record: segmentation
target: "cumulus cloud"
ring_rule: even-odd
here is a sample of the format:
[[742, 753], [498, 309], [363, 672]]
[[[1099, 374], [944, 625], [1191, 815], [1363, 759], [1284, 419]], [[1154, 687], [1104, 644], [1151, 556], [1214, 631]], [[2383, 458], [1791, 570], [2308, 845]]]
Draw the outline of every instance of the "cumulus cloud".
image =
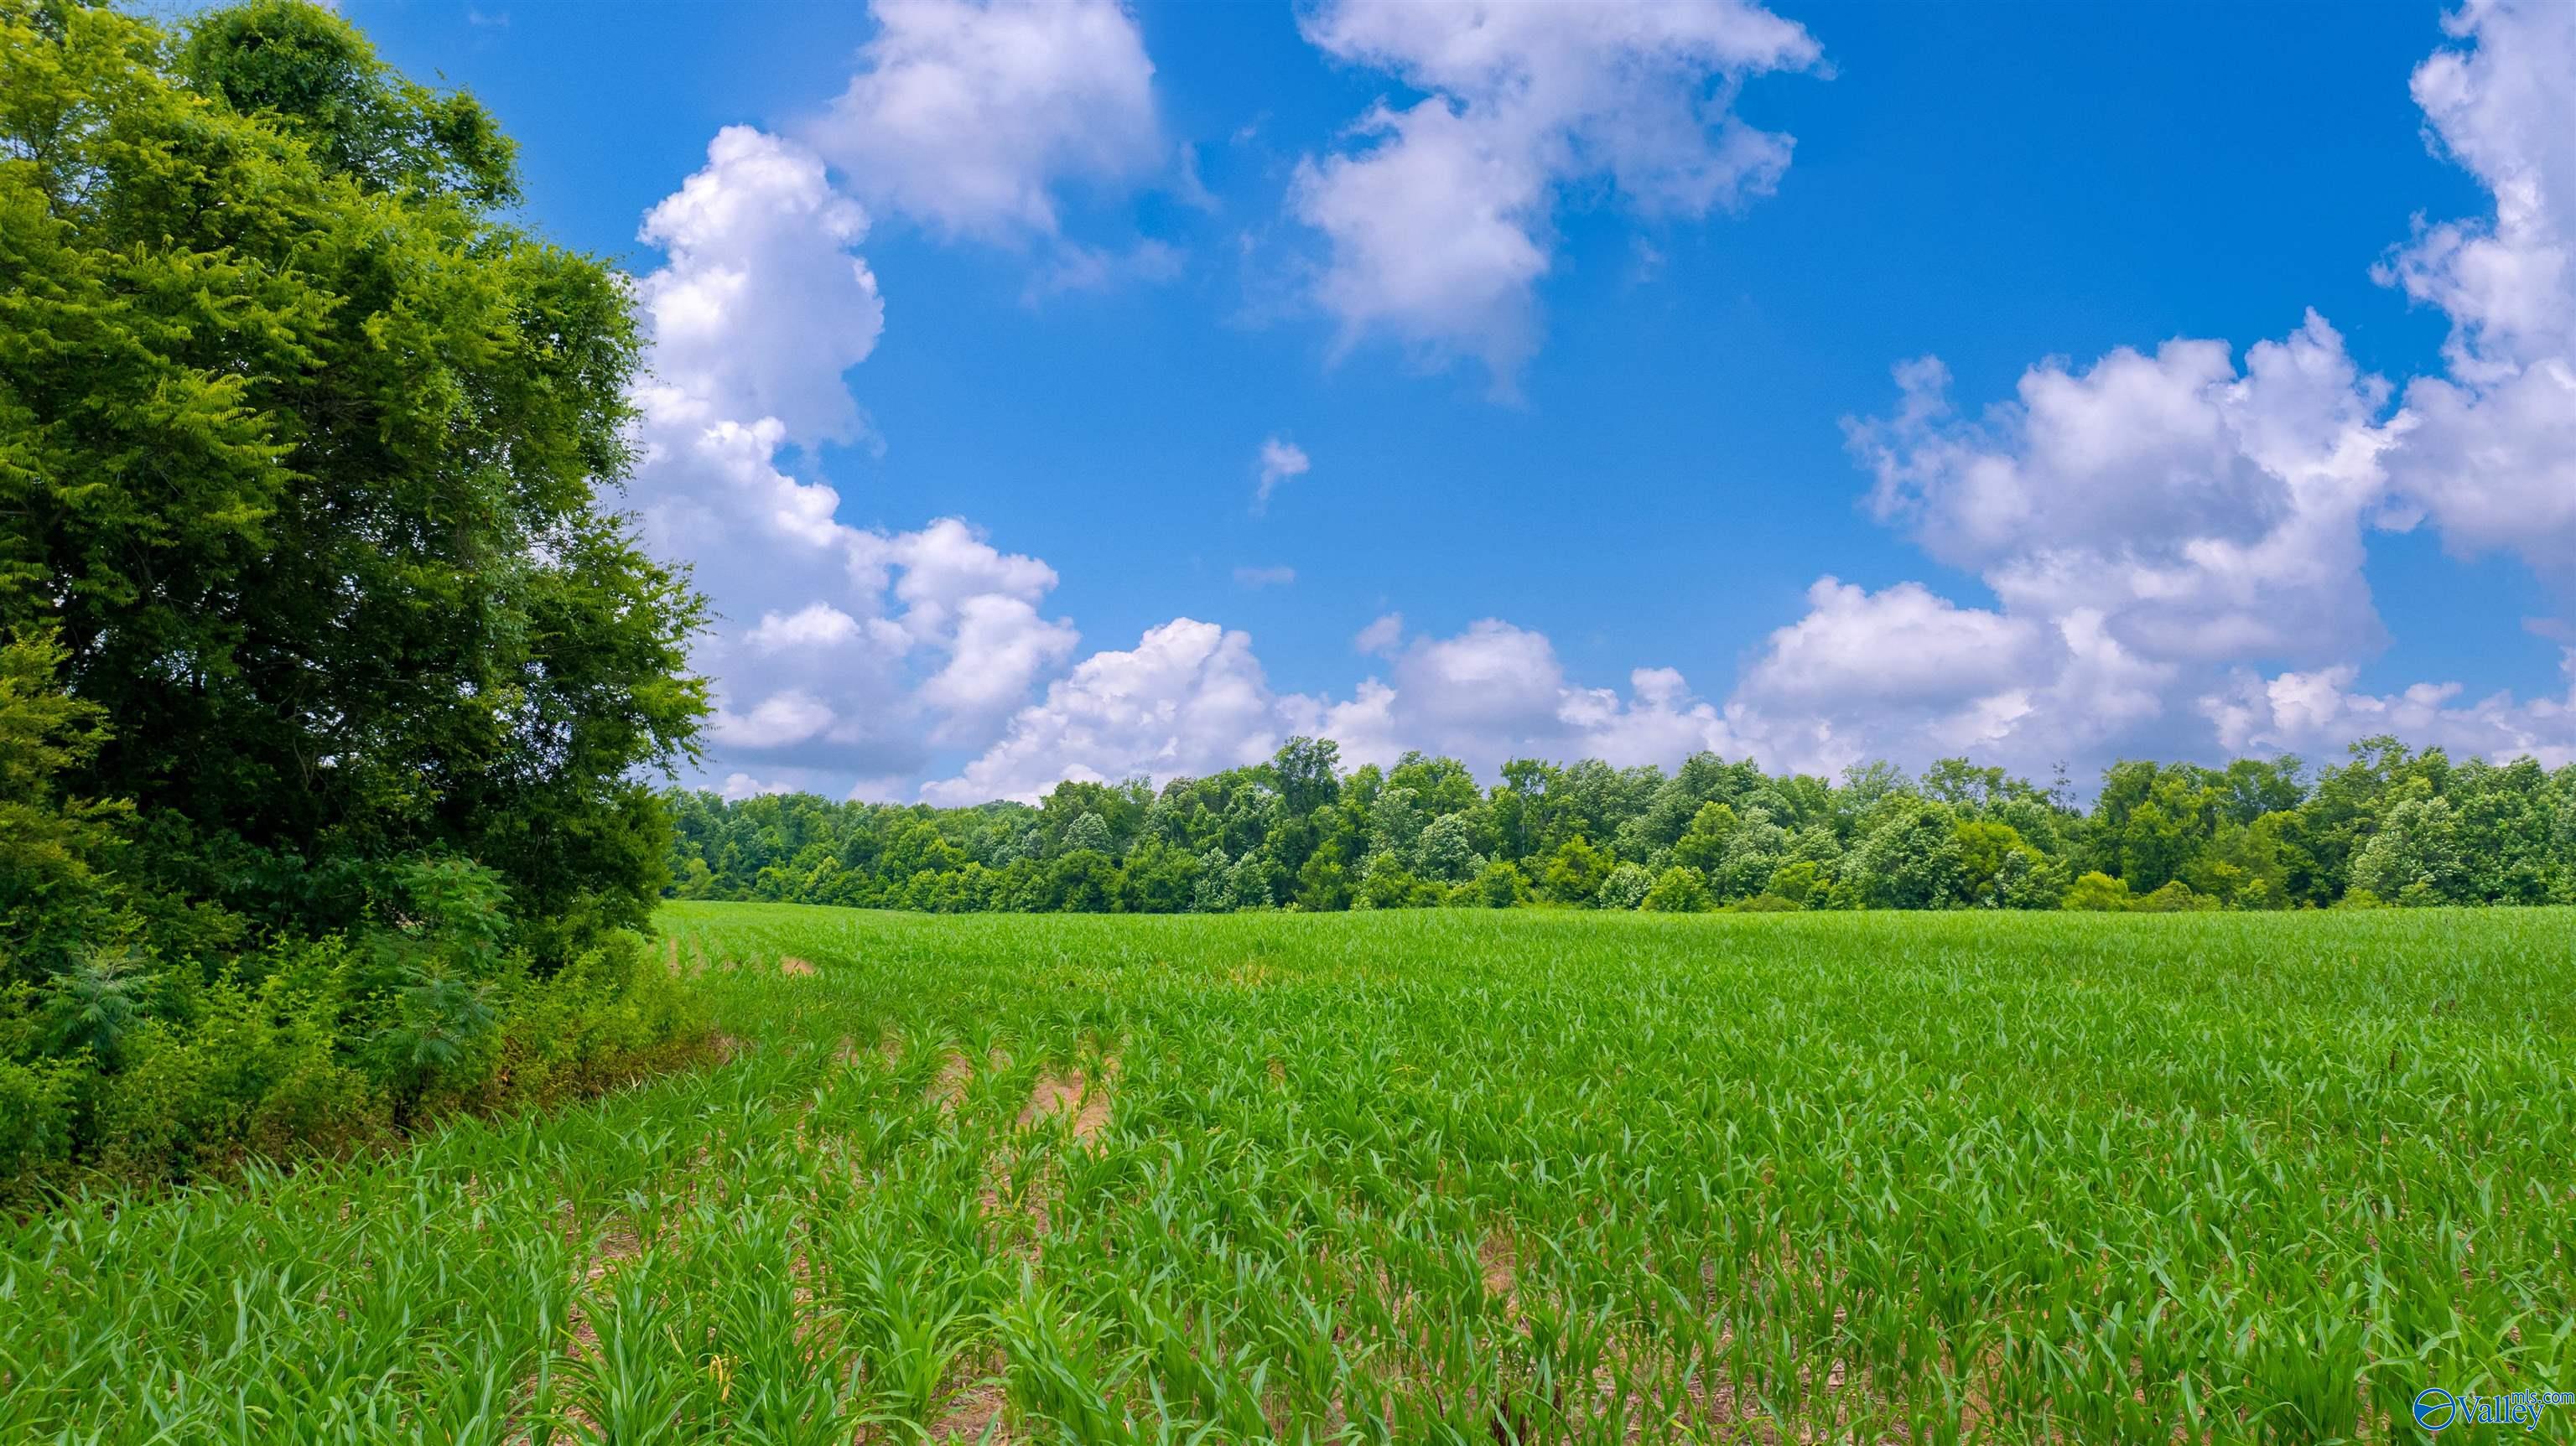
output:
[[948, 234], [1000, 239], [1057, 233], [1059, 224], [1058, 188], [1068, 182], [1121, 183], [1157, 169], [1165, 153], [1152, 93], [1153, 68], [1134, 19], [1117, 0], [875, 0], [870, 9], [881, 29], [862, 50], [862, 67], [811, 135], [816, 146], [842, 170], [862, 197]]
[[709, 736], [726, 759], [757, 758], [763, 780], [812, 783], [833, 773], [918, 774], [938, 744], [983, 745], [1040, 680], [1070, 657], [1079, 638], [1069, 623], [1039, 611], [1058, 575], [1039, 559], [998, 550], [971, 524], [949, 517], [905, 533], [856, 528], [839, 520], [840, 492], [811, 470], [818, 445], [859, 436], [862, 422], [842, 375], [869, 355], [883, 329], [883, 309], [870, 268], [852, 249], [866, 234], [865, 213], [832, 186], [820, 157], [796, 143], [739, 126], [717, 135], [705, 166], [648, 214], [641, 234], [668, 257], [635, 283], [650, 338], [649, 377], [637, 388], [639, 463], [631, 489], [649, 546], [686, 562], [726, 616], [694, 654], [718, 701]]
[[1304, 475], [1310, 470], [1311, 462], [1307, 453], [1297, 445], [1274, 436], [1263, 441], [1257, 457], [1257, 478], [1254, 512], [1264, 512], [1275, 489], [1284, 482]]
[[646, 215], [640, 239], [667, 252], [668, 263], [639, 281], [638, 293], [651, 333], [651, 382], [640, 397], [649, 419], [677, 430], [775, 420], [777, 440], [845, 439], [858, 424], [858, 412], [840, 374], [869, 356], [882, 332], [885, 311], [867, 262], [850, 251], [869, 229], [865, 210], [830, 186], [822, 161], [808, 149], [749, 127], [721, 130], [709, 146], [707, 164]]
[[2039, 628], [2027, 620], [1957, 605], [1910, 581], [1874, 594], [1826, 576], [1808, 590], [1809, 614], [1772, 634], [1768, 653], [1751, 670], [1747, 686], [1756, 694], [1785, 703], [1835, 703], [1861, 696], [1880, 702], [1905, 703], [2008, 690], [2027, 676], [2041, 643]]
[[2230, 668], [2266, 662], [2328, 664], [2385, 641], [2364, 574], [2364, 531], [2386, 494], [2387, 384], [2358, 370], [2334, 329], [2312, 311], [2295, 331], [2236, 355], [2224, 341], [2178, 338], [2147, 352], [2121, 347], [2081, 367], [2053, 358], [2026, 370], [2012, 399], [1963, 418], [1949, 404], [1946, 371], [1931, 357], [1898, 366], [1899, 405], [1885, 417], [1846, 424], [1852, 451], [1874, 479], [1868, 502], [1880, 518], [1908, 528], [1936, 559], [1976, 571], [2000, 607], [1964, 608], [1911, 581], [1871, 595], [1827, 577], [1810, 592], [1808, 615], [1773, 635], [1738, 697], [1773, 752], [1796, 764], [1842, 764], [1879, 751], [1910, 758], [1968, 751], [2029, 769], [2072, 755], [2093, 763], [2107, 750], [2207, 751], [2191, 701]]
[[745, 640], [750, 648], [759, 653], [774, 653], [792, 649], [827, 649], [856, 640], [863, 630], [857, 619], [826, 602], [813, 602], [792, 614], [766, 613]]
[[1503, 387], [1535, 344], [1534, 284], [1551, 266], [1554, 212], [1571, 190], [1596, 180], [1638, 215], [1697, 217], [1771, 190], [1789, 162], [1791, 138], [1750, 127], [1732, 113], [1735, 91], [1750, 74], [1816, 67], [1821, 52], [1802, 28], [1747, 0], [1651, 0], [1615, 5], [1476, 0], [1430, 6], [1405, 0], [1329, 0], [1300, 21], [1307, 40], [1337, 60], [1389, 73], [1427, 96], [1406, 106], [1380, 101], [1352, 127], [1353, 146], [1301, 163], [1289, 197], [1295, 216], [1324, 235], [1327, 252], [1313, 296], [1341, 325], [1344, 346], [1381, 331], [1436, 362], [1458, 354], [1480, 359]]
[[920, 698], [950, 715], [937, 735], [942, 741], [971, 734], [972, 727], [1018, 704], [1038, 676], [1062, 662], [1071, 652], [1079, 637], [1068, 621], [1045, 621], [1027, 601], [986, 594], [967, 599], [959, 606], [947, 664], [920, 686]]
[[2224, 748], [2315, 753], [2364, 735], [2395, 734], [2421, 746], [2441, 745], [2458, 756], [2508, 758], [2530, 755], [2551, 768], [2576, 762], [2576, 648], [2562, 653], [2562, 670], [2570, 682], [2567, 696], [2518, 702], [2507, 692], [2463, 703], [2458, 683], [2418, 683], [2389, 696], [2356, 691], [2357, 669], [2347, 664], [2306, 672], [2284, 672], [2267, 679], [2244, 673], [2231, 678], [2223, 689], [2199, 700]]
[[2039, 618], [2095, 609], [2124, 644], [2163, 656], [2237, 657], [2376, 644], [2380, 635], [2362, 575], [2361, 521], [2383, 488], [2387, 435], [2375, 422], [2389, 389], [2357, 371], [2334, 330], [2312, 311], [2296, 332], [2249, 348], [2241, 371], [2223, 341], [2170, 340], [2151, 355], [2121, 347], [2080, 371], [2054, 359], [2025, 372], [2016, 397], [1970, 423], [1951, 414], [1938, 361], [1926, 359], [1897, 368], [1903, 400], [1891, 418], [1849, 425], [1853, 448], [1875, 477], [1871, 503], [1882, 518], [1907, 524], [1941, 561], [1979, 569], [2009, 609]]
[[2448, 375], [2410, 382], [2400, 425], [2408, 432], [2391, 463], [2398, 492], [2429, 514], [2455, 552], [2511, 550], [2561, 584], [2576, 584], [2576, 8], [2562, 3], [2472, 0], [2444, 22], [2463, 46], [2441, 49], [2416, 70], [2411, 87], [2438, 148], [2478, 177], [2494, 198], [2493, 215], [2423, 227], [2382, 266], [2381, 278], [2449, 315]]
[[1450, 637], [1387, 641], [1393, 679], [1365, 678], [1346, 699], [1272, 692], [1247, 634], [1185, 617], [1147, 631], [1133, 650], [1095, 653], [1013, 718], [1005, 737], [952, 778], [935, 781], [921, 791], [927, 801], [956, 804], [995, 798], [1036, 799], [1060, 781], [1196, 775], [1264, 760], [1293, 734], [1334, 738], [1346, 765], [1390, 764], [1413, 748], [1448, 753], [1489, 774], [1512, 756], [1603, 757], [1619, 764], [1672, 764], [1700, 749], [1743, 750], [1715, 706], [1694, 697], [1679, 672], [1655, 667], [1634, 672], [1627, 692], [1569, 686], [1549, 641], [1541, 634], [1487, 618]]
[[761, 781], [746, 773], [737, 771], [728, 775], [718, 790], [723, 798], [737, 801], [765, 795], [785, 794], [795, 791], [795, 786], [790, 783]]
[[738, 715], [718, 708], [710, 727], [718, 743], [755, 750], [776, 748], [804, 741], [818, 735], [836, 719], [831, 707], [800, 689], [790, 689], [765, 698], [745, 714]]
[[1737, 698], [1739, 725], [1780, 753], [1977, 751], [2027, 767], [2050, 755], [2323, 747], [2381, 730], [2478, 754], [2566, 757], [2569, 709], [2558, 699], [2461, 701], [2459, 685], [2427, 681], [2382, 696], [2356, 691], [2357, 663], [2386, 642], [2364, 575], [2367, 530], [2430, 519], [2455, 552], [2512, 547], [2543, 572], [2576, 581], [2576, 246], [2576, 9], [2475, 0], [2444, 22], [2456, 41], [2418, 68], [2412, 86], [2436, 145], [2480, 178], [2496, 200], [2492, 217], [2422, 227], [2381, 264], [2380, 279], [2451, 318], [2443, 372], [2394, 389], [2355, 366], [2334, 328], [2313, 312], [2290, 334], [2235, 354], [2224, 341], [2176, 338], [2147, 351], [2121, 347], [2080, 368], [2053, 358], [2027, 370], [2013, 398], [1966, 419], [1951, 408], [1946, 371], [1931, 357], [1897, 367], [1898, 404], [1887, 416], [1846, 425], [1879, 518], [1909, 529], [1935, 559], [1977, 572], [2000, 608], [1962, 609], [1912, 583], [1869, 597], [1825, 580], [1804, 620], [1776, 633]]
[[1366, 680], [1348, 701], [1290, 698], [1284, 708], [1300, 730], [1335, 737], [1349, 762], [1391, 764], [1407, 749], [1449, 753], [1489, 776], [1515, 755], [1556, 759], [1599, 757], [1618, 764], [1673, 764], [1702, 749], [1742, 754], [1747, 746], [1716, 706], [1695, 696], [1680, 672], [1659, 666], [1632, 670], [1627, 693], [1571, 682], [1546, 635], [1496, 619], [1481, 619], [1452, 636], [1377, 639], [1389, 662], [1388, 678]]
[[851, 437], [861, 419], [840, 374], [871, 354], [883, 328], [883, 306], [872, 271], [850, 248], [866, 233], [865, 216], [855, 204], [832, 189], [820, 159], [797, 145], [746, 127], [729, 127], [710, 143], [707, 164], [647, 215], [640, 236], [667, 252], [667, 262], [635, 283], [650, 343], [646, 378], [637, 389], [639, 464], [632, 491], [656, 551], [704, 561], [722, 602], [762, 606], [768, 599], [731, 592], [736, 557], [822, 557], [840, 542], [835, 489], [792, 472], [795, 450]]
[[1946, 754], [1985, 755], [2030, 771], [2075, 753], [2086, 757], [2159, 717], [2177, 668], [2128, 650], [2110, 635], [2098, 610], [2082, 609], [2044, 620], [1959, 605], [1909, 581], [1874, 593], [1827, 576], [1810, 589], [1808, 614], [1773, 633], [1724, 709], [1729, 730], [1747, 752], [1772, 767], [1827, 775], [1872, 758], [1891, 757], [1912, 766]]
[[1274, 701], [1247, 634], [1185, 617], [1146, 631], [1134, 650], [1096, 652], [1047, 689], [1044, 700], [1018, 712], [1004, 737], [954, 778], [925, 785], [921, 796], [932, 803], [965, 804], [1000, 798], [1035, 799], [1062, 779], [1101, 781], [1144, 775], [1159, 777], [1206, 773], [1262, 760], [1283, 740]]

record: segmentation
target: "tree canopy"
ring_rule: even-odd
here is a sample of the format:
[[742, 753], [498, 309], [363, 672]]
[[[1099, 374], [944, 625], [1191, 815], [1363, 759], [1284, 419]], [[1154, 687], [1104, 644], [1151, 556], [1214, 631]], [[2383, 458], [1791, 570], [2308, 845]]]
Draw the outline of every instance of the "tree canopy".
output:
[[544, 1062], [654, 1038], [610, 957], [653, 906], [670, 843], [653, 776], [689, 754], [706, 701], [685, 660], [704, 608], [681, 574], [646, 557], [607, 497], [629, 465], [629, 390], [640, 348], [626, 283], [612, 268], [512, 225], [514, 150], [479, 103], [396, 76], [344, 20], [297, 0], [259, 0], [195, 15], [182, 31], [71, 0], [0, 0], [0, 1182], [74, 1161], [144, 1178], [238, 1152], [405, 1122], [434, 1100], [543, 1077]]
[[2047, 787], [1951, 758], [1912, 778], [1881, 763], [1853, 769], [1840, 780], [1767, 774], [1752, 763], [1699, 754], [1673, 770], [1513, 760], [1487, 789], [1458, 761], [1410, 753], [1393, 766], [1340, 771], [1333, 743], [1299, 738], [1265, 764], [1161, 785], [1063, 783], [1037, 808], [1003, 802], [967, 809], [834, 803], [805, 794], [725, 801], [704, 793], [676, 795], [675, 888], [680, 894], [952, 911], [1095, 908], [1137, 912], [1539, 905], [1656, 910], [1850, 908], [2268, 909], [2381, 903], [2526, 904], [2576, 902], [2576, 767], [2452, 762], [2439, 749], [2415, 753], [2389, 738], [2364, 740], [2344, 765], [2311, 772], [2298, 758], [2236, 760], [2222, 768], [2126, 761], [2109, 768], [2089, 809], [2060, 782]]
[[496, 868], [549, 956], [587, 929], [640, 922], [664, 854], [648, 786], [636, 774], [682, 755], [703, 705], [683, 652], [701, 610], [680, 576], [644, 556], [600, 492], [627, 468], [627, 391], [639, 348], [622, 281], [609, 266], [523, 233], [496, 210], [516, 194], [511, 145], [471, 96], [433, 94], [390, 73], [349, 25], [314, 5], [265, 0], [207, 14], [182, 38], [103, 8], [20, 1], [0, 18], [0, 631], [58, 650], [55, 686], [107, 726], [96, 747], [61, 756], [54, 786], [67, 796], [124, 801], [135, 823], [128, 878], [262, 926], [337, 927], [360, 918], [395, 859], [449, 852]]

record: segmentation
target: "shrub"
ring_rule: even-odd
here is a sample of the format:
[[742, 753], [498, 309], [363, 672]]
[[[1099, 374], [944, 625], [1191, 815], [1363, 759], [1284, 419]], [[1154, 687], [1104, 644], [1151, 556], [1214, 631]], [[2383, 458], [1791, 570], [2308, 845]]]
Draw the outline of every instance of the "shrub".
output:
[[1579, 907], [1592, 907], [1615, 866], [1611, 854], [1593, 846], [1587, 839], [1578, 836], [1566, 841], [1547, 859], [1542, 872], [1542, 889], [1551, 902]]
[[2198, 894], [2180, 880], [2172, 880], [2138, 899], [2129, 906], [2135, 911], [2157, 913], [2211, 911], [2220, 908], [2219, 900]]
[[1494, 860], [1486, 864], [1479, 872], [1473, 884], [1484, 907], [1507, 908], [1528, 903], [1532, 896], [1528, 881], [1519, 868], [1508, 861]]
[[1655, 877], [1642, 866], [1631, 861], [1616, 865], [1603, 882], [1596, 896], [1596, 906], [1605, 909], [1628, 910], [1636, 909], [1655, 883]]
[[2130, 910], [2134, 903], [2131, 890], [2126, 881], [2098, 871], [2089, 871], [2077, 879], [2061, 900], [2061, 908], [2072, 911], [2114, 912]]
[[1850, 881], [1864, 905], [1875, 908], [1926, 909], [1947, 907], [1968, 901], [1969, 885], [1955, 818], [1949, 809], [1937, 802], [1901, 795], [1890, 802], [1854, 851], [1849, 864]]
[[21, 1063], [0, 1058], [0, 1204], [24, 1192], [35, 1180], [56, 1172], [68, 1160], [73, 1142], [73, 1103], [81, 1066], [78, 1060], [42, 1059]]
[[1667, 868], [1640, 902], [1644, 910], [1656, 912], [1704, 912], [1714, 907], [1715, 900], [1699, 870], [1679, 865]]
[[1824, 885], [1820, 866], [1812, 860], [1799, 860], [1783, 865], [1772, 873], [1764, 892], [1805, 907]]
[[1438, 884], [1422, 880], [1408, 870], [1394, 853], [1383, 851], [1370, 856], [1364, 865], [1361, 879], [1352, 907], [1366, 909], [1391, 909], [1437, 907], [1447, 902], [1448, 890]]

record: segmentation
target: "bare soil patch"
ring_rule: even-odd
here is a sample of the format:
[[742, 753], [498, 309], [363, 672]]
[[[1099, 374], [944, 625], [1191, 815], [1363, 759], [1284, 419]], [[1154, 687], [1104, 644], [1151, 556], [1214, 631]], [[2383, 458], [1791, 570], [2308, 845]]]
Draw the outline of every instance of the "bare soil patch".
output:
[[1088, 1143], [1105, 1128], [1110, 1112], [1110, 1086], [1115, 1073], [1115, 1059], [1110, 1060], [1098, 1080], [1090, 1079], [1080, 1068], [1041, 1075], [1018, 1123], [1026, 1129], [1056, 1118], [1068, 1119], [1074, 1140]]

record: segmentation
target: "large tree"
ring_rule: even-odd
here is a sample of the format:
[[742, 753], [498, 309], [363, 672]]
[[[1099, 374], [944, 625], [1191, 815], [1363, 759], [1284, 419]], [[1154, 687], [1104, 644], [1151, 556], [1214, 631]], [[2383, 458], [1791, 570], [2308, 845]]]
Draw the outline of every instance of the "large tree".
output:
[[704, 609], [681, 574], [646, 557], [603, 495], [629, 467], [628, 389], [640, 349], [625, 282], [609, 265], [534, 238], [503, 215], [516, 195], [512, 147], [478, 103], [404, 82], [336, 15], [292, 0], [260, 0], [198, 16], [183, 33], [67, 0], [0, 0], [0, 632], [60, 660], [55, 686], [105, 720], [104, 742], [62, 755], [63, 797], [131, 801], [133, 845], [119, 861], [139, 889], [277, 926], [325, 930], [359, 918], [403, 858], [467, 856], [502, 873], [539, 966], [603, 927], [639, 924], [664, 867], [666, 836], [649, 777], [687, 752], [705, 705], [684, 653]]

